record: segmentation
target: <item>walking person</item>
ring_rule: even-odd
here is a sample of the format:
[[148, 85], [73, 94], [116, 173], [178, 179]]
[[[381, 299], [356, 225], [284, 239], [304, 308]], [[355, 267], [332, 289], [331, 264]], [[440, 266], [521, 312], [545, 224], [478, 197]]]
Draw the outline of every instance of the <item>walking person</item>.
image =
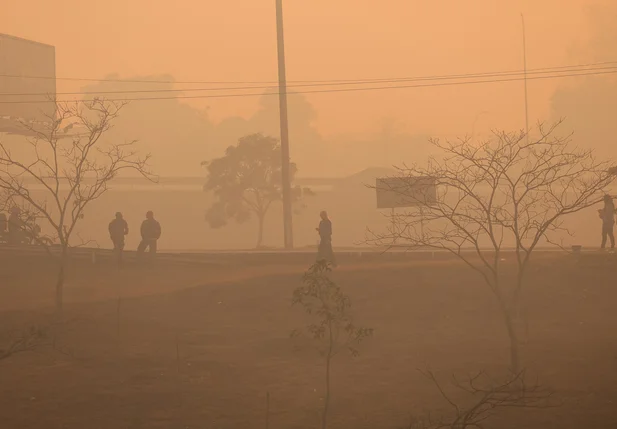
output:
[[332, 223], [328, 216], [326, 211], [322, 211], [320, 214], [321, 220], [316, 230], [319, 233], [320, 239], [317, 256], [317, 261], [324, 261], [330, 262], [336, 268], [336, 263], [333, 252], [332, 245]]
[[607, 238], [610, 239], [612, 251], [615, 247], [614, 227], [615, 221], [615, 208], [613, 200], [610, 195], [604, 195], [604, 207], [598, 210], [599, 215], [602, 220], [602, 238], [601, 249], [605, 249], [607, 240]]
[[118, 265], [122, 265], [123, 259], [123, 252], [125, 245], [125, 237], [129, 232], [128, 224], [123, 217], [122, 213], [117, 212], [114, 219], [109, 223], [108, 230], [114, 247], [113, 249], [117, 259]]
[[142, 256], [146, 249], [149, 248], [149, 252], [151, 256], [155, 256], [157, 249], [157, 242], [161, 235], [161, 227], [158, 221], [155, 220], [154, 215], [152, 211], [148, 211], [146, 215], [146, 220], [143, 221], [141, 227], [141, 235], [142, 239], [138, 247], [138, 256]]

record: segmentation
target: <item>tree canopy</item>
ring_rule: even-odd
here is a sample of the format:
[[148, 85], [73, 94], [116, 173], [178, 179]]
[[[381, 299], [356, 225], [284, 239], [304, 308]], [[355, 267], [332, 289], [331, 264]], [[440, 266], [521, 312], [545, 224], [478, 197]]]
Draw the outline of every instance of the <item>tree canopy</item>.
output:
[[[219, 228], [225, 226], [230, 219], [240, 223], [248, 221], [252, 215], [256, 215], [258, 222], [258, 230], [257, 247], [261, 247], [263, 240], [263, 225], [266, 214], [273, 203], [282, 199], [282, 157], [280, 144], [278, 139], [258, 133], [245, 136], [239, 139], [237, 144], [226, 149], [224, 156], [202, 163], [208, 169], [208, 177], [203, 190], [214, 193], [216, 200], [206, 214], [206, 219], [212, 228]], [[307, 189], [303, 190], [296, 186], [292, 193], [295, 202], [299, 201], [303, 195], [311, 192]], [[297, 170], [295, 163], [290, 163], [290, 173], [292, 184]]]

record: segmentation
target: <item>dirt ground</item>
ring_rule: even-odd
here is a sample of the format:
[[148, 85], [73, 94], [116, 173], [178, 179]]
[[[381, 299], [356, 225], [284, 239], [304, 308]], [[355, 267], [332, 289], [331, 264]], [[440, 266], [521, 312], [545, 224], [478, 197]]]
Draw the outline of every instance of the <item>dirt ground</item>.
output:
[[[290, 331], [308, 322], [299, 308], [291, 307], [291, 294], [306, 266], [210, 264], [183, 264], [160, 261], [155, 265], [129, 263], [122, 271], [106, 263], [92, 265], [83, 260], [72, 266], [66, 289], [65, 323], [50, 324], [54, 267], [41, 258], [0, 258], [0, 320], [5, 342], [13, 331], [36, 322], [48, 330], [50, 345], [0, 361], [0, 412], [3, 429], [237, 428], [266, 427], [266, 398], [269, 393], [269, 428], [319, 428], [324, 382], [324, 360], [305, 343], [290, 339]], [[431, 368], [451, 393], [448, 381], [453, 373], [461, 377], [482, 370], [494, 375], [504, 372], [508, 362], [508, 341], [493, 297], [474, 274], [458, 263], [446, 261], [388, 264], [377, 261], [341, 264], [332, 277], [351, 295], [356, 323], [375, 329], [374, 337], [361, 346], [358, 358], [342, 354], [335, 358], [332, 375], [333, 398], [330, 428], [409, 428], [410, 415], [446, 415], [452, 411], [436, 389], [417, 369]], [[617, 428], [617, 260], [601, 260], [591, 256], [579, 263], [565, 255], [544, 259], [533, 266], [525, 296], [529, 325], [522, 351], [523, 364], [540, 383], [555, 390], [557, 408], [501, 410], [485, 427], [489, 428]]]

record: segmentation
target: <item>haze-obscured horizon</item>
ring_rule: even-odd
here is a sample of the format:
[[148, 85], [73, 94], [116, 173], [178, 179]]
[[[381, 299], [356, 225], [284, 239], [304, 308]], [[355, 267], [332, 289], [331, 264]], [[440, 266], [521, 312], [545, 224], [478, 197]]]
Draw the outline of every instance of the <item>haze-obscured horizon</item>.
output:
[[[219, 157], [242, 136], [259, 132], [279, 137], [278, 97], [263, 93], [276, 92], [277, 66], [274, 0], [214, 2], [109, 1], [102, 3], [61, 0], [57, 2], [11, 2], [0, 17], [0, 32], [55, 45], [59, 100], [79, 99], [101, 95], [107, 98], [132, 98], [252, 94], [223, 98], [182, 98], [130, 102], [105, 137], [114, 141], [138, 140], [140, 153], [150, 152], [152, 172], [163, 177], [195, 177], [205, 184], [203, 162]], [[287, 69], [290, 91], [324, 89], [320, 86], [293, 88], [300, 81], [386, 79], [515, 71], [523, 70], [521, 12], [525, 16], [528, 70], [609, 62], [611, 74], [528, 80], [530, 126], [566, 118], [556, 133], [571, 136], [577, 145], [595, 149], [599, 157], [617, 159], [617, 68], [617, 4], [608, 0], [530, 1], [407, 2], [402, 0], [363, 3], [346, 0], [303, 3], [286, 0], [284, 4]], [[514, 132], [525, 129], [523, 81], [437, 86], [431, 81], [405, 83], [431, 86], [367, 91], [291, 95], [289, 99], [291, 159], [298, 165], [297, 178], [344, 177], [375, 168], [348, 187], [318, 191], [293, 218], [297, 246], [314, 245], [319, 210], [328, 210], [335, 225], [336, 246], [351, 246], [362, 242], [367, 227], [384, 228], [388, 220], [375, 207], [374, 192], [365, 187], [382, 168], [423, 162], [431, 152], [430, 137], [454, 139], [467, 135], [476, 141], [489, 138], [493, 129]], [[107, 247], [106, 226], [115, 212], [121, 210], [134, 228], [147, 210], [154, 210], [163, 225], [163, 249], [212, 248], [250, 248], [255, 242], [255, 221], [212, 230], [203, 218], [213, 199], [194, 184], [190, 189], [158, 187], [156, 192], [124, 191], [112, 184], [110, 193], [90, 208], [79, 231]], [[578, 236], [571, 242], [587, 245], [597, 242], [588, 210], [569, 219]], [[280, 206], [276, 206], [265, 222], [266, 247], [282, 242]], [[17, 144], [20, 137], [3, 137]], [[113, 94], [109, 91], [145, 91]], [[126, 244], [134, 247], [135, 235]], [[327, 88], [347, 88], [338, 84]]]
[[[521, 70], [523, 66], [521, 12], [525, 15], [527, 35], [527, 68], [531, 69], [617, 60], [615, 20], [617, 7], [609, 1], [520, 1], [503, 4], [489, 1], [416, 3], [393, 0], [379, 6], [343, 0], [334, 3], [321, 0], [309, 3], [284, 2], [288, 81], [393, 78]], [[176, 3], [112, 0], [103, 4], [64, 0], [52, 3], [11, 2], [0, 17], [1, 31], [56, 46], [57, 76], [102, 79], [250, 82], [269, 82], [273, 84], [235, 84], [263, 88], [249, 91], [258, 94], [277, 84], [274, 1], [251, 1]], [[513, 131], [525, 128], [522, 81], [481, 84], [290, 96], [291, 157], [299, 165], [299, 176], [345, 176], [366, 168], [420, 161], [426, 157], [428, 137], [452, 138], [468, 134], [480, 139], [489, 135], [491, 128]], [[113, 138], [138, 139], [153, 156], [153, 169], [162, 176], [203, 176], [200, 161], [221, 156], [225, 148], [246, 133], [259, 132], [278, 136], [278, 105], [276, 96], [241, 97], [153, 101], [135, 101], [128, 106], [113, 131]], [[614, 143], [616, 106], [617, 92], [613, 76], [529, 80], [530, 123], [566, 117], [561, 133], [575, 132], [576, 138], [607, 156], [617, 155]], [[58, 80], [58, 92], [77, 92], [222, 87], [212, 84], [154, 84]], [[240, 93], [248, 90], [223, 90], [214, 93]], [[180, 95], [197, 95], [205, 92], [186, 92]]]

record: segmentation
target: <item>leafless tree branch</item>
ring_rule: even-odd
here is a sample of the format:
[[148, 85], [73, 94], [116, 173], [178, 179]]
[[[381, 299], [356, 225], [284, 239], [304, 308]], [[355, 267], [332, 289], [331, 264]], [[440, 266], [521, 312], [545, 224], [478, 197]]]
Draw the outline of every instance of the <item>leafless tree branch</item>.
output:
[[497, 381], [484, 372], [479, 372], [473, 375], [468, 375], [465, 381], [460, 381], [453, 375], [452, 384], [457, 391], [464, 393], [467, 397], [464, 405], [457, 403], [445, 389], [431, 370], [419, 370], [422, 374], [434, 384], [442, 397], [453, 410], [450, 416], [441, 418], [436, 420], [429, 417], [414, 427], [421, 429], [458, 429], [485, 428], [484, 424], [498, 409], [509, 408], [549, 408], [559, 406], [553, 399], [553, 391], [542, 387], [536, 381], [532, 384], [528, 384], [526, 375], [524, 371], [509, 376], [503, 381]]
[[[109, 102], [99, 98], [90, 101], [58, 103], [56, 116], [49, 119], [48, 126], [41, 128], [29, 123], [21, 123], [32, 137], [27, 139], [27, 145], [14, 152], [7, 144], [0, 142], [0, 190], [12, 206], [27, 207], [28, 216], [44, 220], [53, 233], [53, 238], [58, 244], [59, 254], [55, 256], [60, 266], [57, 287], [56, 305], [61, 309], [64, 268], [70, 247], [75, 245], [73, 238], [76, 226], [84, 216], [86, 207], [106, 192], [111, 181], [124, 171], [132, 171], [152, 181], [156, 180], [149, 168], [150, 155], [140, 156], [135, 148], [135, 142], [110, 142], [103, 139], [104, 134], [108, 131], [126, 103]], [[51, 255], [49, 238], [39, 237], [36, 242], [44, 246]], [[43, 188], [43, 197], [31, 192], [32, 183]], [[82, 129], [80, 133], [69, 133], [74, 128]]]
[[[434, 201], [424, 205], [423, 210], [409, 210], [392, 216], [392, 226], [384, 233], [369, 231], [367, 241], [380, 246], [389, 246], [395, 239], [413, 249], [425, 248], [449, 252], [479, 274], [496, 298], [501, 309], [511, 342], [511, 363], [513, 372], [519, 372], [517, 338], [515, 322], [520, 310], [522, 290], [531, 255], [540, 243], [554, 244], [556, 235], [571, 234], [563, 224], [564, 217], [584, 210], [601, 201], [607, 188], [615, 179], [615, 166], [611, 163], [597, 160], [593, 152], [573, 147], [569, 137], [561, 137], [555, 134], [559, 122], [548, 127], [538, 123], [539, 137], [528, 142], [525, 133], [508, 133], [494, 130], [492, 139], [477, 144], [465, 138], [454, 142], [435, 139], [430, 141], [441, 156], [431, 158], [426, 166], [404, 166], [399, 168], [394, 185], [386, 190], [411, 201], [418, 192], [411, 184], [421, 176], [433, 179], [437, 189]], [[517, 267], [517, 275], [513, 284], [508, 284], [500, 274], [504, 244], [513, 245]], [[419, 198], [418, 205], [425, 202]]]
[[18, 337], [13, 339], [2, 349], [0, 349], [0, 361], [7, 359], [17, 354], [33, 350], [40, 345], [45, 338], [45, 333], [40, 328], [32, 327], [22, 332]]

